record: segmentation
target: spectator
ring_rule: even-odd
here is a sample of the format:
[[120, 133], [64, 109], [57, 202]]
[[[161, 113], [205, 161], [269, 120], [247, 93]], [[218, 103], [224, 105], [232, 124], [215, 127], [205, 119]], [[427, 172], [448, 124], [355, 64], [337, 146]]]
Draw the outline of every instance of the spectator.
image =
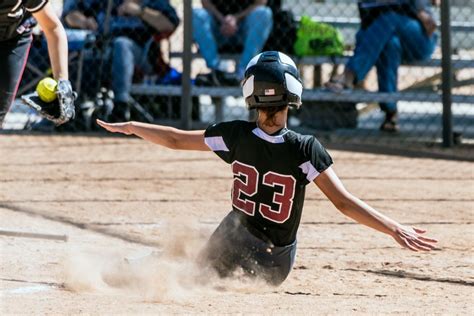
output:
[[[266, 6], [268, 0], [202, 0], [202, 4], [203, 8], [195, 8], [193, 14], [193, 20], [194, 38], [198, 45], [201, 53], [211, 71], [208, 75], [199, 75], [196, 79], [196, 84], [201, 85], [237, 85], [243, 79], [245, 68], [251, 58], [261, 51], [271, 31], [273, 22], [271, 9]], [[227, 72], [219, 57], [219, 48], [230, 45], [237, 46], [243, 46], [243, 51], [238, 62], [235, 73], [231, 74]]]
[[[356, 46], [353, 55], [347, 63], [344, 73], [327, 84], [328, 88], [336, 92], [346, 88], [351, 89], [357, 84], [363, 81], [370, 69], [375, 65], [377, 71], [379, 92], [397, 92], [397, 72], [402, 60], [410, 62], [429, 59], [433, 52], [437, 41], [436, 26], [428, 0], [358, 0], [361, 17], [361, 27], [356, 36]], [[399, 129], [397, 121], [397, 106], [395, 102], [382, 102], [379, 107], [385, 112], [385, 119], [380, 127], [381, 131], [395, 132]]]
[[[149, 44], [154, 36], [167, 37], [175, 30], [179, 23], [179, 19], [174, 8], [170, 5], [168, 0], [113, 0], [113, 7], [110, 22], [110, 33], [113, 39], [112, 46], [112, 88], [114, 92], [114, 108], [112, 114], [112, 120], [119, 121], [130, 118], [130, 107], [132, 100], [130, 96], [130, 90], [136, 65], [144, 72], [152, 73], [153, 67], [148, 57]], [[66, 0], [64, 6], [63, 19], [69, 27], [89, 30], [101, 33], [104, 31], [107, 5], [107, 1], [99, 0]]]

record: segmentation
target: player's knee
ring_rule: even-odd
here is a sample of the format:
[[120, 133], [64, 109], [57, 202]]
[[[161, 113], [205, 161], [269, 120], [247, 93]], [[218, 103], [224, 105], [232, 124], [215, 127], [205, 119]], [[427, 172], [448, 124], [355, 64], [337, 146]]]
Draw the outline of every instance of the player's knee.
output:
[[256, 270], [254, 270], [250, 271], [250, 274], [258, 278], [263, 280], [270, 285], [276, 287], [280, 285], [285, 281], [288, 276], [290, 271], [288, 271], [285, 269], [281, 269], [281, 267], [264, 267], [258, 268], [257, 266]]

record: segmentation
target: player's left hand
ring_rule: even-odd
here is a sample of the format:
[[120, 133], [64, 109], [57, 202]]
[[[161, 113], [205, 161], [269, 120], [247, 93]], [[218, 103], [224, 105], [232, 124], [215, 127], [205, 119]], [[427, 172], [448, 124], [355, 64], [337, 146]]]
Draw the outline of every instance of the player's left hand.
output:
[[98, 125], [102, 127], [110, 132], [117, 133], [121, 133], [126, 135], [130, 135], [134, 133], [130, 130], [130, 122], [112, 123], [108, 123], [97, 119], [96, 121]]
[[399, 225], [395, 230], [392, 236], [401, 246], [409, 249], [413, 251], [429, 251], [435, 249], [435, 243], [437, 243], [436, 239], [426, 237], [422, 235], [427, 231], [414, 227]]
[[56, 92], [57, 98], [52, 102], [45, 102], [40, 99], [36, 91], [32, 93], [21, 96], [22, 101], [29, 106], [38, 111], [39, 114], [45, 118], [55, 123], [57, 126], [65, 123], [74, 118], [75, 114], [75, 109], [74, 102], [77, 96], [77, 95], [73, 90], [69, 80], [59, 79]]

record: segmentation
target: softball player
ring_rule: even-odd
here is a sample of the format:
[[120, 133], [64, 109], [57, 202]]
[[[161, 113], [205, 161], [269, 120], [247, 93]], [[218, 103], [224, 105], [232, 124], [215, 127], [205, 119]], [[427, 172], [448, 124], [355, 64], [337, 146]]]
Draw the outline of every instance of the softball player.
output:
[[27, 104], [38, 110], [42, 115], [58, 124], [62, 124], [74, 117], [74, 94], [68, 78], [68, 48], [66, 35], [64, 29], [55, 13], [47, 0], [1, 0], [0, 5], [0, 123], [0, 129], [7, 112], [15, 97], [27, 60], [32, 40], [31, 28], [38, 22], [45, 34], [48, 44], [49, 54], [54, 77], [58, 81], [57, 96], [57, 101], [47, 105], [34, 95], [29, 96], [26, 100]]
[[258, 109], [257, 122], [232, 121], [212, 125], [205, 130], [186, 131], [164, 126], [130, 122], [111, 124], [99, 121], [99, 125], [110, 131], [139, 136], [144, 139], [172, 149], [199, 150], [211, 150], [231, 166], [233, 174], [232, 209], [216, 229], [199, 258], [201, 264], [216, 269], [221, 276], [227, 276], [238, 267], [249, 273], [263, 278], [272, 284], [277, 285], [284, 281], [291, 269], [295, 259], [297, 232], [301, 217], [306, 185], [313, 182], [342, 213], [361, 223], [391, 236], [402, 246], [415, 251], [433, 249], [437, 240], [423, 236], [424, 230], [402, 225], [375, 210], [347, 191], [332, 168], [333, 162], [330, 155], [314, 136], [302, 135], [286, 128], [287, 115], [289, 106], [300, 107], [303, 88], [296, 66], [288, 56], [278, 52], [265, 52], [254, 57], [247, 66], [243, 86], [243, 94], [248, 107]]

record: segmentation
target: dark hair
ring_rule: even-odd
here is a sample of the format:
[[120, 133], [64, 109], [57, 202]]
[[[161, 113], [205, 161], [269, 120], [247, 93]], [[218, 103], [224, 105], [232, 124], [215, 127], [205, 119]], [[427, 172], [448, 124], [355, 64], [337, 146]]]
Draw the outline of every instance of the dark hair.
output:
[[258, 111], [260, 111], [266, 114], [266, 119], [264, 123], [265, 125], [270, 126], [274, 126], [276, 125], [275, 120], [275, 116], [278, 112], [282, 111], [288, 107], [288, 105], [280, 105], [282, 106], [270, 107], [264, 107], [258, 108]]

